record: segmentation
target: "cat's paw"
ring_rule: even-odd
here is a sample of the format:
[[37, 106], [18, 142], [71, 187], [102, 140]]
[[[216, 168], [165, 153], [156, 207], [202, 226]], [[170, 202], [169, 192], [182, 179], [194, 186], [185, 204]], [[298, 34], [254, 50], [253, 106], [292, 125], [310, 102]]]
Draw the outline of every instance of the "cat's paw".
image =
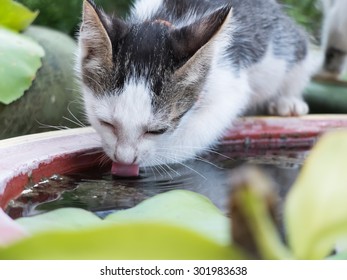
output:
[[298, 116], [307, 114], [309, 112], [309, 108], [305, 101], [301, 99], [293, 97], [282, 97], [270, 102], [268, 106], [268, 110], [269, 114], [273, 115], [286, 116]]

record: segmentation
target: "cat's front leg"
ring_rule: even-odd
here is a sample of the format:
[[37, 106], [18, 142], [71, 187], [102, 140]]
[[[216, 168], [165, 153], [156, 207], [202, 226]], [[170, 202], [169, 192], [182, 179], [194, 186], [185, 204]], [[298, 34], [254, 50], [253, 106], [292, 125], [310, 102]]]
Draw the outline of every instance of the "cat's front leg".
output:
[[306, 102], [301, 99], [297, 97], [291, 96], [293, 97], [287, 96], [280, 96], [274, 100], [269, 102], [268, 106], [268, 110], [269, 114], [273, 115], [284, 116], [299, 116], [307, 114], [309, 112], [309, 108]]
[[302, 94], [306, 85], [307, 85], [310, 79], [311, 73], [310, 67], [312, 68], [310, 64], [309, 58], [307, 58], [300, 63], [296, 65], [285, 75], [276, 95], [269, 100], [267, 107], [268, 112], [270, 115], [287, 116], [299, 116], [308, 114], [309, 110], [307, 103], [303, 99]]

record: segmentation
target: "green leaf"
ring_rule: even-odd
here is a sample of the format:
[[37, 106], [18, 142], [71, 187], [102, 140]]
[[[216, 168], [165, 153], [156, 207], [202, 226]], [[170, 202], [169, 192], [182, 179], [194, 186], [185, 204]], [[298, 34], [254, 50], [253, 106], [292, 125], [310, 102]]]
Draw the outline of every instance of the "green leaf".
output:
[[[238, 172], [239, 178], [233, 179], [238, 182], [234, 187], [232, 194], [231, 210], [233, 231], [234, 235], [239, 227], [242, 233], [247, 234], [251, 231], [252, 239], [246, 241], [255, 243], [256, 248], [252, 248], [253, 251], [248, 253], [259, 255], [263, 259], [292, 259], [292, 255], [282, 241], [274, 222], [273, 215], [271, 215], [276, 204], [276, 194], [274, 190], [271, 186], [271, 182], [265, 177], [257, 169], [245, 167]], [[239, 214], [238, 223], [232, 218]], [[244, 244], [250, 249], [249, 244]], [[241, 245], [240, 241], [234, 240]]]
[[20, 31], [24, 29], [32, 23], [37, 16], [39, 12], [33, 12], [21, 4], [17, 2], [10, 0], [0, 0], [0, 26], [6, 27], [15, 31]]
[[230, 233], [230, 223], [228, 218], [222, 214], [218, 208], [214, 205], [206, 197], [194, 192], [183, 190], [176, 190], [163, 193], [150, 198], [131, 209], [120, 211], [108, 216], [105, 220], [114, 223], [126, 223], [150, 221], [153, 222], [164, 222], [173, 225], [181, 226], [187, 229], [193, 230], [223, 245], [229, 245], [231, 240]]
[[76, 208], [62, 208], [56, 210], [30, 217], [20, 218], [15, 221], [30, 233], [33, 234], [39, 232], [61, 230], [79, 230], [85, 228], [91, 227], [100, 226], [104, 224], [102, 220], [91, 212], [82, 209]]
[[0, 248], [0, 259], [244, 259], [245, 255], [230, 244], [229, 227], [229, 221], [206, 197], [189, 191], [175, 190], [151, 198], [130, 209], [111, 214], [103, 221], [90, 212], [84, 210], [71, 208], [57, 210], [44, 214], [16, 220], [19, 224], [30, 232], [33, 236], [16, 243], [5, 248]]
[[335, 255], [329, 257], [326, 259], [333, 260], [347, 260], [347, 251], [345, 252], [339, 253]]
[[347, 205], [346, 201], [347, 195], [347, 131], [334, 131], [323, 136], [311, 152], [301, 172], [287, 198], [285, 206], [285, 220], [289, 243], [296, 256], [300, 259], [322, 259], [329, 255], [337, 241], [347, 237]]
[[175, 190], [160, 194], [155, 196], [144, 201], [133, 208], [125, 210], [119, 211], [106, 217], [104, 221], [100, 219], [92, 213], [83, 209], [73, 208], [62, 208], [39, 215], [17, 219], [16, 222], [26, 229], [29, 233], [35, 233], [50, 230], [77, 230], [85, 228], [108, 225], [109, 223], [116, 224], [132, 224], [148, 222], [160, 222], [166, 224], [179, 226], [186, 229], [194, 231], [222, 245], [227, 245], [231, 243], [230, 230], [230, 223], [228, 218], [221, 213], [219, 209], [212, 204], [206, 197], [190, 191], [182, 190]]
[[88, 229], [77, 231], [49, 232], [38, 234], [5, 248], [0, 248], [0, 259], [94, 259], [178, 259], [239, 259], [245, 257], [235, 249], [230, 246], [223, 246], [195, 232], [178, 227], [156, 223], [133, 223], [135, 224], [111, 225], [107, 227]]
[[8, 104], [21, 97], [30, 86], [35, 77], [37, 71], [41, 66], [41, 59], [44, 55], [44, 51], [42, 47], [29, 38], [23, 35], [15, 33], [6, 29], [0, 28], [0, 103]]

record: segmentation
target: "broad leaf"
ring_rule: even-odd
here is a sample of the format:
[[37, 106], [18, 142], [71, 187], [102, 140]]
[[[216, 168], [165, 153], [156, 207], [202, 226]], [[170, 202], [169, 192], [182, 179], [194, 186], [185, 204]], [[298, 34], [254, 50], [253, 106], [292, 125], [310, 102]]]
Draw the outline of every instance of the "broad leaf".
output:
[[135, 224], [111, 225], [105, 227], [74, 231], [49, 232], [34, 235], [33, 237], [23, 240], [6, 248], [0, 248], [0, 259], [100, 259], [200, 259], [236, 259], [245, 258], [238, 251], [230, 246], [223, 246], [195, 232], [178, 227], [156, 223], [133, 223]]
[[103, 221], [87, 211], [73, 208], [56, 210], [49, 213], [17, 220], [18, 224], [27, 229], [33, 236], [16, 243], [0, 250], [0, 259], [244, 259], [245, 255], [229, 244], [229, 222], [211, 202], [204, 196], [189, 191], [177, 190], [155, 196], [133, 208], [110, 215]]
[[77, 230], [90, 227], [95, 227], [111, 224], [130, 224], [151, 222], [160, 222], [164, 224], [176, 225], [196, 232], [210, 239], [223, 245], [229, 245], [231, 240], [229, 219], [222, 214], [206, 197], [190, 191], [180, 190], [174, 190], [149, 198], [133, 208], [120, 211], [106, 217], [104, 221], [88, 211], [76, 208], [65, 208], [59, 209], [35, 216], [17, 219], [16, 222], [31, 233], [59, 230]]
[[20, 31], [24, 29], [30, 25], [38, 15], [38, 12], [33, 12], [21, 4], [17, 2], [10, 0], [0, 0], [0, 27], [2, 26], [11, 29], [15, 31]]
[[230, 244], [231, 239], [230, 234], [230, 223], [228, 218], [222, 214], [218, 208], [208, 199], [204, 196], [193, 192], [182, 190], [176, 190], [164, 193], [155, 196], [141, 203], [134, 208], [117, 212], [106, 217], [106, 221], [117, 223], [126, 223], [150, 221], [157, 222], [159, 221], [184, 227], [184, 228], [193, 230], [223, 245]]
[[289, 243], [297, 258], [302, 259], [322, 259], [329, 255], [338, 240], [342, 239], [347, 236], [347, 205], [346, 201], [347, 195], [347, 131], [337, 131], [324, 135], [312, 151], [287, 198], [285, 210], [285, 220]]
[[30, 233], [33, 234], [38, 232], [60, 230], [79, 230], [84, 228], [93, 227], [104, 224], [102, 220], [91, 212], [82, 209], [76, 208], [62, 208], [56, 210], [30, 217], [22, 218], [17, 219], [16, 222], [24, 228]]
[[339, 253], [335, 255], [329, 257], [326, 259], [333, 260], [347, 260], [347, 251], [345, 252]]
[[41, 59], [44, 55], [44, 51], [41, 46], [29, 38], [6, 29], [0, 28], [0, 103], [8, 104], [21, 97], [30, 86], [35, 77], [37, 71], [41, 66]]

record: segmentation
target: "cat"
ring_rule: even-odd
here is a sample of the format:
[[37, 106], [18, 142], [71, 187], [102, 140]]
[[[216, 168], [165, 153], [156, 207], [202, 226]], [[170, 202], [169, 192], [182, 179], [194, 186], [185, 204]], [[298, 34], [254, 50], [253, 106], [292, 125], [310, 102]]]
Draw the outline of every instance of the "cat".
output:
[[321, 0], [323, 9], [324, 18], [322, 32], [322, 48], [325, 55], [321, 71], [320, 71], [319, 75], [331, 78], [337, 79], [347, 71], [347, 0]]
[[84, 1], [82, 21], [78, 39], [77, 72], [81, 82], [85, 109], [88, 120], [101, 137], [104, 151], [112, 161], [124, 166], [134, 167], [182, 162], [206, 151], [218, 141], [235, 118], [255, 108], [265, 107], [269, 114], [284, 116], [295, 116], [308, 114], [308, 107], [301, 97], [302, 90], [310, 79], [311, 72], [307, 35], [282, 11], [282, 7], [274, 0], [137, 0], [133, 5], [129, 16], [125, 19], [107, 15], [91, 1]]

